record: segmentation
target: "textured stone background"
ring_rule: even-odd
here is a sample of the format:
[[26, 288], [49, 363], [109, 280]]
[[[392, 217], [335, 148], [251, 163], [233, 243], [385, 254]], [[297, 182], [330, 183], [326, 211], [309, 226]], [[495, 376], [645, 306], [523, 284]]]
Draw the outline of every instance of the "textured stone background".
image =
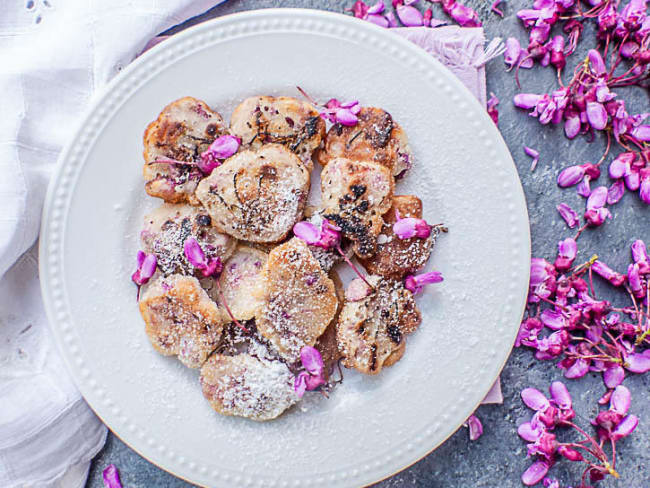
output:
[[[517, 425], [530, 418], [530, 412], [519, 400], [520, 390], [530, 385], [544, 391], [552, 381], [561, 378], [561, 372], [550, 362], [536, 362], [529, 350], [515, 349], [502, 374], [504, 405], [479, 407], [478, 414], [484, 424], [484, 434], [477, 442], [469, 442], [466, 429], [462, 428], [437, 450], [413, 466], [376, 486], [383, 488], [396, 488], [405, 486], [439, 488], [448, 487], [521, 487], [520, 475], [531, 462], [525, 458], [525, 444], [516, 434]], [[589, 145], [582, 139], [567, 141], [560, 128], [542, 127], [536, 121], [513, 107], [511, 101], [516, 89], [512, 73], [506, 73], [502, 61], [498, 58], [487, 66], [488, 93], [493, 92], [501, 99], [499, 127], [511, 151], [523, 183], [529, 210], [534, 256], [554, 259], [557, 241], [571, 235], [554, 208], [557, 203], [565, 201], [577, 210], [584, 208], [584, 202], [573, 189], [561, 190], [554, 184], [556, 173], [566, 165], [599, 160], [605, 145], [601, 138]], [[625, 271], [630, 258], [628, 245], [639, 237], [650, 243], [650, 209], [639, 200], [637, 194], [627, 194], [619, 204], [611, 208], [614, 218], [599, 229], [586, 231], [579, 241], [580, 251], [576, 262], [586, 261], [594, 252], [616, 269]], [[625, 383], [633, 393], [632, 412], [642, 417], [639, 426], [633, 435], [619, 444], [618, 470], [623, 477], [618, 481], [607, 479], [600, 487], [650, 488], [650, 419], [642, 414], [650, 403], [650, 375], [626, 378]], [[129, 488], [180, 487], [192, 486], [155, 467], [131, 450], [110, 433], [106, 446], [94, 461], [87, 488], [102, 488], [101, 472], [108, 463], [115, 463], [120, 470], [124, 486]], [[273, 7], [309, 7], [341, 12], [354, 1], [316, 0], [231, 0], [171, 31], [211, 18], [239, 11]], [[515, 15], [517, 10], [530, 6], [532, 2], [505, 0], [501, 5], [505, 14], [504, 20], [489, 12], [490, 0], [468, 0], [468, 4], [476, 9], [484, 23], [487, 38], [515, 36], [523, 42], [527, 37]], [[598, 410], [596, 401], [605, 390], [599, 375], [591, 374], [581, 380], [568, 382], [578, 414], [578, 421], [585, 429]], [[548, 68], [520, 71], [523, 91], [538, 93], [554, 89], [554, 70]], [[578, 463], [560, 462], [550, 472], [564, 483], [577, 485], [582, 468]], [[631, 114], [650, 110], [648, 92], [637, 88], [624, 93]], [[567, 61], [571, 71], [595, 37], [593, 29], [586, 28], [581, 48]], [[530, 159], [522, 151], [523, 144], [538, 149], [542, 155], [535, 173], [530, 172]], [[603, 285], [603, 297], [623, 302]], [[446, 18], [438, 6], [434, 6], [434, 16]], [[600, 179], [600, 184], [609, 184], [605, 173]]]

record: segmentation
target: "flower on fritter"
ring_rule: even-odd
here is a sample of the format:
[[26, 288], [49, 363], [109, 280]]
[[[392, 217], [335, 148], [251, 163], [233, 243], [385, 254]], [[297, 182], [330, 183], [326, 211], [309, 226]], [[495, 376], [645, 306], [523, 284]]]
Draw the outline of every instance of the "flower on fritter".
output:
[[195, 237], [188, 237], [184, 243], [184, 254], [190, 264], [201, 271], [201, 272], [204, 277], [217, 276], [221, 273], [223, 266], [220, 257], [212, 258], [208, 259]]
[[122, 486], [118, 471], [114, 464], [110, 464], [103, 470], [102, 475], [105, 488], [122, 488]]
[[241, 141], [239, 138], [231, 135], [224, 135], [215, 139], [206, 151], [202, 152], [198, 164], [199, 169], [205, 174], [210, 174], [213, 169], [221, 165], [223, 161], [236, 153], [240, 147]]
[[320, 116], [333, 123], [338, 123], [345, 126], [355, 126], [358, 122], [358, 118], [357, 116], [361, 109], [361, 107], [358, 101], [340, 102], [336, 99], [330, 99], [325, 105], [325, 110], [321, 111]]
[[404, 287], [408, 290], [415, 294], [421, 291], [425, 285], [430, 284], [438, 283], [443, 281], [442, 273], [436, 271], [430, 272], [422, 273], [418, 275], [407, 275], [404, 281]]
[[307, 244], [327, 249], [335, 247], [340, 243], [341, 235], [341, 229], [333, 224], [327, 219], [322, 219], [320, 226], [308, 221], [302, 221], [295, 224], [293, 228], [294, 235], [307, 243]]
[[294, 383], [294, 389], [299, 399], [304, 395], [305, 391], [311, 391], [326, 383], [325, 377], [324, 364], [320, 353], [316, 348], [309, 346], [303, 346], [300, 353], [301, 363], [305, 371], [302, 371], [295, 376]]
[[148, 254], [140, 250], [137, 254], [137, 263], [138, 267], [131, 277], [132, 281], [138, 286], [138, 299], [140, 292], [140, 287], [147, 283], [154, 274], [157, 266], [157, 257], [153, 254]]
[[431, 235], [431, 226], [423, 219], [415, 218], [411, 217], [401, 218], [398, 209], [395, 213], [396, 221], [393, 225], [393, 231], [397, 236], [398, 238], [403, 240], [415, 237], [425, 239]]

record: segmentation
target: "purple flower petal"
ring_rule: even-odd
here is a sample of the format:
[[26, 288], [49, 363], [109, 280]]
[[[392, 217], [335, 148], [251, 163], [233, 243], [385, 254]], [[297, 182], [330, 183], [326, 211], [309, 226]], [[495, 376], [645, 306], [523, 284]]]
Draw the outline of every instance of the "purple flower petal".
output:
[[639, 420], [635, 415], [628, 415], [620, 422], [612, 432], [610, 436], [613, 441], [616, 441], [629, 435], [635, 430], [638, 424]]
[[440, 272], [435, 271], [433, 272], [422, 273], [418, 275], [407, 275], [404, 281], [404, 287], [413, 293], [418, 293], [422, 289], [424, 285], [442, 282], [443, 278]]
[[398, 23], [393, 12], [392, 11], [388, 11], [385, 15], [389, 25], [389, 28], [393, 28], [398, 27]]
[[572, 406], [572, 400], [567, 388], [562, 382], [558, 381], [553, 381], [550, 386], [549, 389], [552, 399], [558, 407], [564, 410], [570, 409]]
[[358, 118], [350, 109], [340, 108], [335, 110], [335, 118], [337, 122], [345, 126], [355, 126], [358, 122]]
[[523, 483], [527, 486], [532, 486], [538, 483], [545, 477], [549, 470], [549, 466], [546, 461], [539, 460], [535, 462], [522, 474], [521, 479]]
[[384, 1], [380, 0], [373, 5], [368, 8], [367, 13], [368, 14], [380, 14], [384, 12], [385, 8]]
[[634, 242], [631, 246], [631, 251], [633, 259], [636, 263], [643, 262], [649, 262], [650, 258], [648, 255], [646, 244], [645, 245], [644, 241], [639, 239]]
[[422, 26], [424, 21], [422, 13], [414, 7], [407, 5], [397, 5], [396, 10], [397, 15], [401, 22], [407, 27]]
[[635, 153], [631, 152], [625, 152], [616, 157], [610, 164], [609, 169], [609, 176], [613, 179], [617, 179], [622, 178], [626, 176], [630, 173], [631, 169], [631, 164], [635, 161], [636, 157]]
[[495, 124], [498, 124], [499, 112], [497, 107], [500, 102], [498, 98], [491, 92], [491, 96], [486, 105], [487, 111], [490, 116]]
[[537, 441], [540, 437], [543, 431], [540, 427], [534, 428], [531, 422], [526, 422], [519, 426], [517, 431], [519, 436], [523, 439], [529, 442], [533, 442]]
[[560, 172], [557, 178], [557, 182], [558, 186], [563, 187], [567, 187], [572, 186], [578, 183], [584, 177], [585, 173], [585, 168], [581, 165], [575, 165], [566, 168]]
[[574, 379], [579, 378], [585, 375], [589, 370], [589, 362], [582, 358], [578, 358], [570, 367], [565, 370], [564, 376], [569, 379]]
[[633, 128], [630, 133], [631, 135], [640, 141], [645, 142], [650, 142], [650, 125], [640, 125]]
[[591, 180], [589, 176], [585, 174], [585, 176], [578, 184], [576, 188], [577, 193], [581, 196], [585, 198], [589, 197], [591, 194], [590, 182]]
[[320, 240], [321, 234], [321, 230], [314, 224], [310, 222], [306, 221], [300, 221], [294, 225], [293, 230], [294, 235], [304, 241], [310, 245], [316, 245]]
[[350, 302], [359, 301], [367, 297], [371, 293], [372, 289], [360, 278], [354, 278], [349, 284], [345, 292], [345, 299]]
[[303, 371], [298, 374], [294, 379], [294, 390], [296, 394], [301, 399], [307, 389], [307, 385], [306, 381], [309, 376], [309, 374]]
[[307, 376], [305, 382], [306, 380], [306, 387], [307, 391], [312, 391], [319, 387], [320, 386], [326, 383], [325, 379], [323, 375], [324, 374], [321, 374], [316, 376], [312, 375]]
[[603, 380], [605, 385], [609, 388], [615, 388], [621, 384], [625, 377], [625, 372], [624, 368], [617, 364], [614, 364], [607, 368], [603, 373]]
[[184, 243], [184, 253], [189, 263], [196, 268], [200, 269], [205, 268], [207, 264], [205, 255], [198, 242], [194, 237], [188, 237]]
[[513, 37], [509, 37], [505, 42], [504, 61], [511, 68], [519, 61], [521, 53], [521, 47], [520, 43], [517, 39]]
[[599, 186], [592, 191], [587, 201], [587, 209], [597, 209], [601, 208], [605, 205], [607, 200], [608, 190], [605, 186]]
[[317, 349], [313, 347], [309, 346], [304, 346], [301, 350], [300, 355], [302, 364], [305, 369], [312, 375], [318, 376], [321, 375], [323, 368], [323, 361], [321, 355]]
[[469, 437], [471, 441], [475, 441], [481, 436], [483, 432], [483, 428], [482, 424], [479, 419], [475, 415], [471, 415], [467, 420], [467, 424], [469, 429]]
[[371, 14], [369, 13], [366, 18], [365, 20], [366, 20], [372, 23], [381, 27], [388, 28], [389, 24], [388, 19], [382, 15], [378, 14]]
[[545, 326], [553, 330], [561, 330], [567, 326], [567, 322], [562, 313], [551, 309], [545, 309], [540, 315], [540, 319]]
[[647, 167], [640, 170], [640, 177], [639, 196], [643, 202], [650, 205], [650, 167]]
[[628, 388], [622, 385], [618, 385], [620, 386], [615, 387], [610, 399], [610, 410], [611, 410], [621, 415], [625, 415], [630, 407], [631, 401], [631, 394]]
[[153, 254], [148, 254], [142, 263], [141, 270], [140, 274], [142, 278], [147, 280], [151, 278], [155, 272], [157, 264], [157, 257]]
[[146, 257], [146, 253], [144, 251], [140, 250], [137, 253], [137, 264], [138, 268], [141, 268], [144, 261]]
[[578, 215], [570, 206], [565, 203], [560, 203], [556, 208], [561, 216], [567, 224], [569, 228], [574, 228], [578, 223]]
[[608, 190], [607, 197], [607, 204], [611, 205], [615, 204], [619, 202], [623, 196], [625, 192], [625, 186], [622, 179], [616, 181], [612, 184]]
[[613, 270], [603, 262], [599, 260], [595, 260], [592, 265], [592, 270], [596, 273], [603, 278], [607, 280], [615, 286], [621, 286], [625, 281], [625, 277], [619, 273], [618, 273]]
[[527, 388], [521, 391], [521, 397], [524, 403], [530, 408], [537, 411], [544, 410], [550, 406], [549, 400], [539, 390], [532, 388]]
[[625, 365], [626, 369], [634, 373], [645, 373], [650, 371], [650, 357], [640, 353], [629, 354], [626, 358]]
[[595, 129], [600, 130], [604, 129], [607, 125], [608, 120], [608, 116], [607, 112], [605, 108], [601, 103], [597, 102], [588, 102], [586, 109], [587, 118], [591, 126]]
[[422, 219], [412, 218], [399, 218], [393, 225], [393, 232], [402, 240], [416, 237], [425, 239], [429, 237], [431, 233], [431, 227]]
[[122, 486], [118, 471], [114, 464], [109, 464], [103, 471], [102, 475], [105, 488], [122, 488]]
[[635, 191], [639, 189], [641, 180], [639, 171], [631, 170], [629, 174], [624, 177], [624, 179], [627, 189], [631, 191]]
[[532, 162], [531, 163], [531, 171], [535, 171], [534, 170], [537, 164], [539, 157], [539, 153], [537, 150], [524, 146], [524, 152], [529, 156], [533, 158]]
[[567, 138], [572, 139], [577, 136], [580, 130], [581, 126], [581, 122], [578, 116], [568, 118], [565, 122], [564, 127], [565, 134]]
[[516, 107], [526, 109], [530, 109], [535, 108], [538, 102], [543, 98], [542, 95], [532, 94], [518, 94], [514, 96], [513, 101]]
[[592, 72], [597, 76], [603, 75], [607, 73], [607, 70], [605, 64], [601, 55], [597, 50], [591, 49], [588, 53], [588, 58]]

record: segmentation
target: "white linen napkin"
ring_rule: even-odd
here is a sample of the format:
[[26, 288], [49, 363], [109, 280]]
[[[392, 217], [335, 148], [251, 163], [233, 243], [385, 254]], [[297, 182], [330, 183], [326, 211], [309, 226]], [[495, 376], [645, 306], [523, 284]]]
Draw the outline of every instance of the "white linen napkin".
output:
[[87, 406], [72, 383], [54, 346], [44, 313], [39, 287], [36, 245], [43, 200], [48, 179], [57, 157], [93, 92], [136, 56], [153, 36], [221, 2], [217, 0], [10, 0], [2, 2], [0, 18], [0, 96], [2, 111], [0, 119], [0, 220], [0, 488], [46, 487], [76, 488], [84, 486], [90, 461], [104, 444], [106, 429]]
[[[52, 342], [39, 291], [36, 245], [43, 199], [48, 179], [57, 157], [93, 92], [133, 59], [154, 35], [218, 4], [220, 0], [114, 0], [110, 2], [98, 0], [13, 0], [5, 4], [0, 21], [0, 48], [3, 64], [0, 80], [3, 114], [0, 120], [0, 268], [0, 487], [7, 488], [50, 486], [72, 488], [84, 486], [90, 460], [103, 445], [107, 431], [76, 391]], [[490, 58], [483, 51], [484, 35], [481, 29], [449, 28], [434, 29], [411, 28], [394, 30], [421, 46], [451, 68], [485, 105], [485, 73], [482, 65]], [[485, 401], [501, 401], [498, 381]]]

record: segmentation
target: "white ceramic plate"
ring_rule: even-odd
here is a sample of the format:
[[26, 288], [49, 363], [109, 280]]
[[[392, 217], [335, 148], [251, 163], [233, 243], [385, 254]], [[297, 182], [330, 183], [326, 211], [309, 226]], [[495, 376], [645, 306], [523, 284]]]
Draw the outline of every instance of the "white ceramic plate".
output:
[[[493, 383], [509, 354], [524, 307], [529, 271], [530, 239], [525, 201], [515, 167], [500, 134], [483, 109], [453, 75], [422, 50], [381, 28], [340, 15], [308, 10], [266, 10], [228, 16], [196, 26], [162, 43], [127, 67], [96, 99], [64, 153], [49, 189], [41, 236], [41, 278], [47, 310], [60, 348], [81, 392], [95, 411], [116, 434], [147, 459], [182, 478], [207, 486], [359, 486], [385, 478], [420, 459], [450, 436], [474, 410]], [[254, 94], [296, 95], [295, 84], [321, 100], [334, 96], [386, 108], [408, 133], [416, 159], [414, 168], [398, 186], [398, 192], [420, 195], [428, 222], [446, 222], [451, 231], [440, 238], [428, 268], [442, 271], [446, 282], [430, 287], [419, 299], [424, 323], [409, 339], [405, 359], [373, 378], [347, 372], [343, 385], [326, 401], [316, 394], [277, 420], [262, 424], [215, 414], [201, 395], [197, 371], [186, 369], [178, 361], [156, 354], [147, 341], [129, 275], [134, 269], [142, 216], [159, 202], [145, 196], [141, 174], [142, 130], [168, 102], [188, 94], [206, 101], [227, 117], [237, 101]]]

